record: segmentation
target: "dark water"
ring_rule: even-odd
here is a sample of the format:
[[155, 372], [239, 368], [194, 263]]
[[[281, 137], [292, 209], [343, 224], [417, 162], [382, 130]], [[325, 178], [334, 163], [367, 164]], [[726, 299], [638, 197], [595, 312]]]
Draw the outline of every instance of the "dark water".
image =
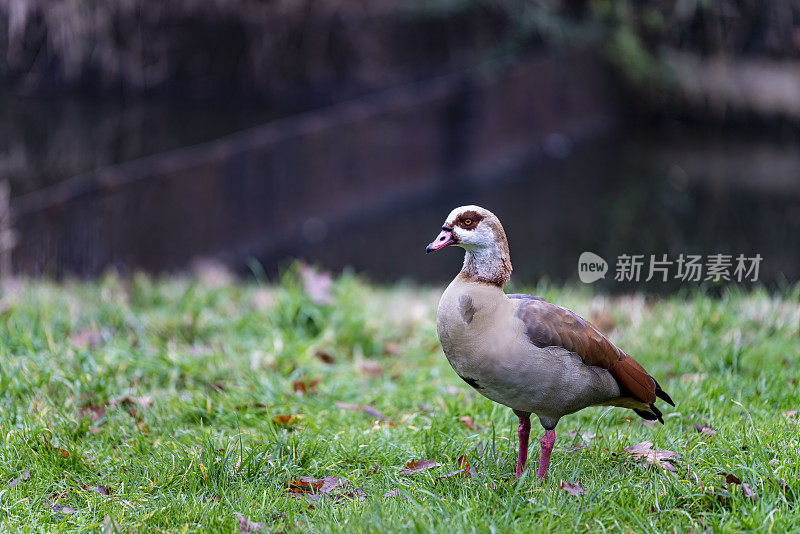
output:
[[[723, 131], [676, 123], [643, 129], [626, 128], [598, 140], [578, 143], [555, 134], [534, 147], [524, 164], [498, 162], [463, 176], [432, 176], [427, 190], [396, 188], [396, 195], [379, 199], [363, 195], [357, 186], [344, 192], [344, 198], [356, 200], [357, 210], [314, 209], [316, 184], [295, 175], [287, 181], [264, 175], [273, 194], [302, 206], [305, 214], [254, 229], [263, 238], [253, 247], [216, 251], [225, 261], [244, 274], [253, 255], [272, 276], [293, 258], [303, 258], [335, 271], [350, 267], [376, 281], [412, 280], [429, 284], [447, 281], [459, 270], [463, 255], [457, 248], [426, 256], [423, 249], [436, 235], [446, 215], [458, 205], [477, 204], [494, 211], [504, 224], [511, 246], [515, 283], [531, 283], [544, 278], [559, 282], [577, 280], [579, 255], [588, 250], [607, 260], [608, 273], [594, 285], [610, 291], [642, 290], [656, 292], [707, 285], [711, 282], [676, 280], [679, 255], [697, 254], [705, 264], [713, 254], [731, 255], [728, 276], [735, 279], [736, 258], [762, 256], [757, 281], [773, 288], [796, 282], [800, 274], [800, 146], [793, 136], [766, 134], [763, 130]], [[269, 111], [216, 106], [204, 109], [172, 103], [118, 107], [114, 104], [4, 98], [0, 111], [3, 177], [10, 179], [14, 196], [47, 186], [84, 171], [213, 138], [262, 122], [275, 115]], [[621, 254], [643, 255], [639, 283], [614, 281], [617, 260]], [[126, 270], [139, 268], [155, 246], [144, 240], [140, 252], [116, 250]], [[660, 258], [667, 254], [669, 281], [656, 277], [647, 283], [650, 255]], [[158, 203], [160, 184], [142, 185], [139, 194]], [[189, 240], [171, 237], [156, 246], [168, 251]], [[186, 227], [170, 235], [196, 232], [191, 221], [176, 221]], [[188, 267], [186, 259], [170, 265], [170, 270]], [[71, 258], [73, 265], [81, 265], [82, 258]], [[92, 236], [82, 236], [83, 242], [94, 242]], [[68, 254], [86, 254], [75, 247]], [[219, 226], [239, 227], [221, 220]], [[236, 210], [223, 217], [238, 218]], [[120, 267], [112, 256], [108, 263]]]
[[[746, 257], [745, 268], [751, 268], [750, 258], [761, 255], [757, 282], [777, 289], [800, 278], [800, 153], [794, 143], [773, 139], [766, 141], [756, 134], [698, 131], [683, 127], [670, 130], [630, 131], [574, 148], [554, 138], [554, 147], [522, 167], [475, 183], [448, 183], [428, 197], [386, 204], [318, 231], [312, 219], [305, 239], [296, 240], [259, 257], [270, 272], [290, 257], [301, 257], [335, 270], [350, 266], [378, 281], [405, 279], [437, 283], [450, 279], [459, 270], [464, 252], [454, 248], [425, 256], [424, 247], [435, 237], [448, 211], [459, 205], [478, 204], [498, 214], [510, 240], [515, 282], [528, 284], [544, 278], [559, 282], [578, 279], [578, 258], [583, 251], [592, 251], [608, 261], [608, 274], [594, 284], [608, 291], [670, 292], [683, 287], [718, 286], [708, 269], [709, 255], [730, 255], [730, 268], [723, 257], [721, 271], [729, 276], [732, 284], [750, 287], [754, 271], [737, 284], [736, 268], [738, 255]], [[615, 268], [619, 255], [644, 255], [639, 281], [615, 281]], [[701, 255], [701, 281], [677, 279], [679, 255]], [[651, 253], [658, 261], [666, 254], [667, 283], [658, 270], [647, 283]]]
[[6, 91], [0, 91], [0, 178], [10, 181], [12, 196], [18, 196], [50, 186], [93, 169], [117, 164], [164, 151], [203, 142], [265, 122], [279, 115], [273, 110], [231, 102], [183, 102], [176, 100], [127, 101], [110, 99], [93, 101], [87, 98], [49, 97], [20, 97]]

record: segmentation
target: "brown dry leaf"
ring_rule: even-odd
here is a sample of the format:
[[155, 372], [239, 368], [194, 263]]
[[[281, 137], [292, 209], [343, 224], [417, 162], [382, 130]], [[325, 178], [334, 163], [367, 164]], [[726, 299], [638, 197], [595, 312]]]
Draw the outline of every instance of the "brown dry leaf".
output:
[[738, 477], [735, 475], [726, 473], [722, 473], [722, 474], [725, 478], [725, 484], [733, 484], [738, 485], [742, 484], [742, 480]]
[[609, 334], [616, 326], [616, 321], [612, 315], [606, 312], [599, 312], [591, 315], [591, 323], [597, 327], [597, 329], [606, 334]]
[[314, 350], [314, 356], [324, 363], [329, 364], [334, 364], [336, 360], [329, 352], [323, 349], [318, 348]]
[[285, 414], [281, 415], [277, 415], [273, 416], [271, 420], [273, 424], [284, 427], [292, 427], [300, 420], [301, 416], [296, 414]]
[[580, 482], [571, 483], [560, 480], [559, 488], [574, 496], [579, 496], [584, 495], [587, 493]]
[[622, 449], [637, 458], [646, 461], [646, 462], [663, 468], [671, 472], [676, 473], [676, 468], [668, 461], [673, 458], [680, 458], [680, 455], [672, 451], [666, 450], [658, 450], [652, 449], [653, 442], [647, 441]]
[[68, 451], [62, 448], [54, 447], [56, 446], [51, 445], [47, 439], [45, 437], [45, 445], [47, 449], [55, 452], [59, 454], [64, 458], [69, 458], [70, 455]]
[[90, 405], [90, 406], [84, 408], [79, 411], [79, 417], [82, 419], [88, 417], [94, 422], [96, 422], [101, 419], [106, 415], [106, 410], [105, 406]]
[[120, 406], [130, 409], [134, 408], [147, 409], [152, 405], [153, 399], [150, 395], [143, 396], [126, 396], [116, 399], [109, 400], [108, 406], [112, 408], [116, 408]]
[[97, 494], [103, 496], [108, 496], [113, 494], [113, 491], [106, 485], [98, 485], [97, 487], [91, 488], [91, 492], [92, 491]]
[[797, 416], [798, 410], [794, 409], [792, 410], [791, 410], [783, 412], [783, 416], [787, 417], [788, 418], [796, 417]]
[[459, 420], [465, 427], [471, 430], [476, 431], [478, 430], [478, 427], [471, 416], [463, 416], [459, 418]]
[[373, 376], [375, 377], [382, 376], [384, 372], [383, 368], [379, 364], [372, 362], [363, 362], [359, 367], [360, 371], [364, 374], [368, 376]]
[[384, 346], [384, 354], [392, 356], [399, 355], [403, 352], [402, 346], [396, 342], [388, 341]]
[[309, 381], [305, 380], [299, 380], [293, 382], [293, 390], [299, 393], [306, 394], [315, 393], [317, 385], [321, 382], [321, 378], [317, 377]]
[[325, 305], [333, 303], [333, 299], [330, 293], [332, 285], [332, 277], [328, 272], [322, 271], [322, 272], [304, 263], [300, 265], [299, 273], [303, 283], [304, 289], [313, 303], [320, 305]]
[[81, 329], [77, 332], [71, 334], [69, 339], [73, 346], [77, 348], [88, 348], [93, 349], [100, 345], [103, 341], [103, 335], [101, 331], [90, 327]]
[[250, 520], [240, 513], [235, 513], [238, 521], [239, 529], [240, 534], [250, 534], [264, 531], [266, 527], [265, 523], [255, 522]]
[[65, 505], [61, 505], [57, 500], [51, 508], [51, 512], [56, 513], [73, 513], [78, 511], [72, 507]]
[[455, 476], [459, 476], [461, 478], [471, 478], [477, 476], [477, 474], [467, 461], [466, 455], [461, 455], [458, 460], [459, 469], [451, 472], [439, 477], [440, 478], [447, 478]]
[[733, 474], [729, 473], [721, 473], [724, 477], [724, 484], [727, 488], [728, 485], [737, 485], [741, 486], [743, 495], [746, 498], [755, 498], [756, 496], [755, 492], [753, 492], [748, 483], [744, 483], [740, 478]]
[[10, 489], [14, 489], [16, 487], [22, 482], [26, 481], [30, 478], [30, 474], [28, 470], [26, 469], [21, 475], [11, 481], [8, 485]]
[[292, 479], [288, 486], [287, 490], [292, 497], [302, 497], [311, 502], [316, 502], [324, 499], [331, 500], [335, 502], [352, 499], [363, 501], [366, 499], [366, 494], [361, 488], [356, 488], [345, 478], [333, 476], [328, 476], [321, 479], [316, 479], [304, 476], [297, 479]]
[[429, 469], [442, 466], [443, 465], [432, 459], [421, 459], [419, 460], [412, 460], [406, 464], [406, 469], [399, 471], [399, 474], [404, 475], [414, 475], [422, 472]]
[[711, 438], [714, 437], [717, 431], [713, 428], [707, 424], [703, 423], [704, 424], [694, 424], [693, 426], [697, 432], [703, 434], [703, 436]]

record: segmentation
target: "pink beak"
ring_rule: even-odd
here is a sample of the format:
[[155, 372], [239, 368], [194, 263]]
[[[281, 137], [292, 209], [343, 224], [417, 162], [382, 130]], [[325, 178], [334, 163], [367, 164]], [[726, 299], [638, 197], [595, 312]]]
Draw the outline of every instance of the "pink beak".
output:
[[442, 249], [456, 242], [453, 235], [453, 230], [447, 227], [443, 227], [441, 232], [434, 241], [429, 244], [426, 248], [426, 253], [428, 253]]

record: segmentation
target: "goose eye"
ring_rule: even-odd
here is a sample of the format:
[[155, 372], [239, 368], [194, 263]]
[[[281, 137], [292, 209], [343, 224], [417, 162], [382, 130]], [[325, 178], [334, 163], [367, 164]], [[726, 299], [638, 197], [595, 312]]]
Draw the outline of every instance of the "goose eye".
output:
[[468, 218], [463, 221], [463, 222], [465, 226], [470, 226], [472, 224], [473, 220]]

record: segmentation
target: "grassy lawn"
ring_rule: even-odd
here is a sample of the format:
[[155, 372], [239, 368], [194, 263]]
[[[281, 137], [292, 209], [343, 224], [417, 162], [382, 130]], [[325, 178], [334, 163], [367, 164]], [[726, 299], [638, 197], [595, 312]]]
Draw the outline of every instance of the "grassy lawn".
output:
[[[315, 280], [313, 300], [294, 271], [279, 285], [230, 281], [212, 272], [193, 278], [108, 277], [96, 283], [6, 282], [0, 308], [0, 531], [111, 530], [115, 523], [122, 531], [259, 531], [322, 531], [669, 531], [794, 530], [800, 522], [800, 453], [797, 415], [785, 414], [800, 407], [800, 353], [798, 289], [779, 294], [730, 292], [717, 299], [694, 293], [660, 299], [592, 295], [587, 288], [564, 287], [512, 288], [535, 292], [589, 318], [650, 370], [677, 402], [677, 408], [664, 407], [666, 425], [647, 426], [629, 410], [592, 408], [561, 420], [548, 481], [543, 487], [528, 477], [515, 484], [516, 420], [511, 410], [488, 401], [460, 381], [443, 356], [435, 332], [435, 308], [442, 288], [378, 287], [346, 275], [334, 281], [326, 304], [324, 280]], [[670, 461], [676, 472], [639, 460], [622, 449], [646, 441], [681, 456]], [[306, 493], [301, 477], [345, 477], [352, 485], [342, 494]], [[409, 461], [430, 458], [443, 465], [408, 475], [400, 473]], [[529, 468], [536, 468], [541, 427], [534, 422]], [[450, 476], [464, 454], [475, 477]], [[559, 487], [561, 481], [581, 484], [586, 493], [577, 497]], [[743, 482], [724, 484], [725, 473]], [[693, 426], [706, 424], [714, 430], [700, 432]]]

